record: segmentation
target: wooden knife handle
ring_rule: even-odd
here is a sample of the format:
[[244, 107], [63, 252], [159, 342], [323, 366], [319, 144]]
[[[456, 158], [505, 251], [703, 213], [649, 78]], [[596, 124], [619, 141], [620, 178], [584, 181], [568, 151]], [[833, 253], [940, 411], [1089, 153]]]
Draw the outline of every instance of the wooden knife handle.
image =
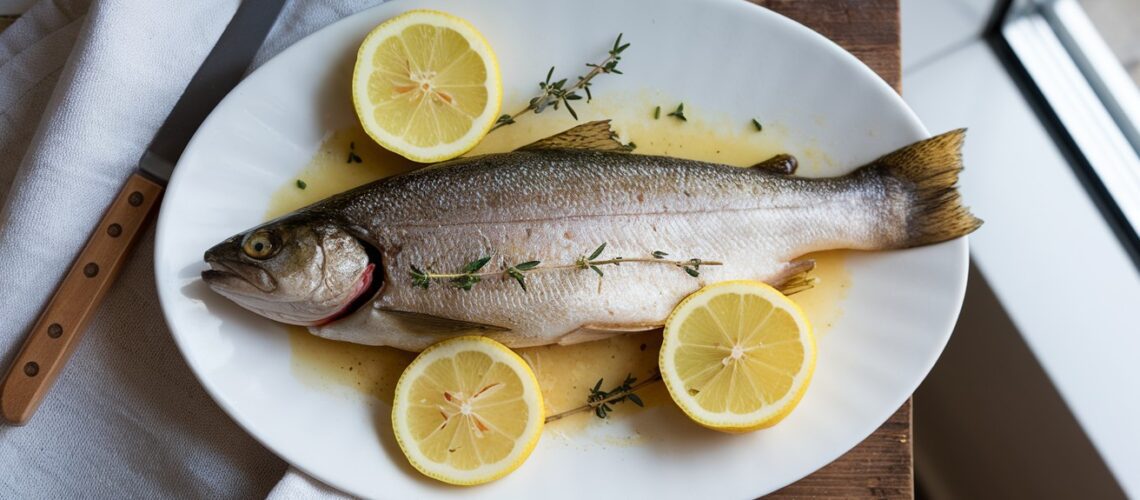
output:
[[122, 264], [147, 223], [163, 192], [163, 186], [135, 172], [127, 181], [103, 217], [29, 333], [22, 347], [9, 368], [0, 387], [0, 417], [12, 424], [23, 425], [31, 418], [79, 342], [89, 321], [119, 272]]

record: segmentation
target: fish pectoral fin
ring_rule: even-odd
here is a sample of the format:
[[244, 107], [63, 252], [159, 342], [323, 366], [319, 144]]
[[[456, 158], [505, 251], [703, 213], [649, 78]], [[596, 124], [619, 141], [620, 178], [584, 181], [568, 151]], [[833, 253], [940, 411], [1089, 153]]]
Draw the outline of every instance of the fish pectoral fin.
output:
[[815, 267], [815, 259], [807, 259], [799, 261], [794, 261], [788, 264], [783, 273], [771, 282], [772, 286], [785, 295], [791, 295], [808, 290], [814, 287], [819, 279], [808, 275]]
[[562, 132], [519, 148], [524, 151], [566, 149], [574, 149], [616, 152], [630, 152], [633, 148], [618, 141], [610, 126], [610, 120], [598, 120], [579, 125]]
[[405, 331], [416, 333], [439, 335], [451, 335], [465, 333], [492, 333], [509, 331], [509, 328], [499, 326], [459, 320], [424, 313], [412, 312], [383, 308], [378, 310]]
[[789, 154], [779, 154], [759, 163], [755, 164], [751, 168], [775, 174], [784, 175], [793, 175], [796, 171], [798, 167], [798, 162], [796, 158]]
[[568, 345], [603, 339], [616, 335], [626, 333], [633, 333], [650, 331], [663, 328], [664, 324], [646, 323], [632, 323], [630, 324], [590, 324], [584, 325], [562, 336], [557, 343], [560, 345]]

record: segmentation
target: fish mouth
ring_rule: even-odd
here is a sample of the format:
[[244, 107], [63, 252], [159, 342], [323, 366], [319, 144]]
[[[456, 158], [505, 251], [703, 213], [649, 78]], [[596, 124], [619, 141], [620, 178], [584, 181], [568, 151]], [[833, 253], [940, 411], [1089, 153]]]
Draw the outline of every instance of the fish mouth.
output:
[[210, 268], [201, 272], [201, 277], [210, 287], [215, 289], [224, 288], [227, 292], [246, 295], [254, 295], [272, 293], [278, 285], [265, 271], [255, 266], [220, 259], [208, 253], [205, 259]]

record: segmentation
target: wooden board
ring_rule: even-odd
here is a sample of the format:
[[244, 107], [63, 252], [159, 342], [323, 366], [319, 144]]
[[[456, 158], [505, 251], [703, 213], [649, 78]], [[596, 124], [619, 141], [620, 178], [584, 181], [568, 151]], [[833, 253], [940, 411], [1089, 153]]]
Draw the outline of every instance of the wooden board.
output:
[[[774, 493], [768, 498], [914, 498], [914, 477], [912, 447], [911, 404], [909, 399], [885, 424], [858, 446], [830, 464], [805, 478]], [[750, 0], [806, 25], [834, 41], [862, 60], [896, 90], [901, 92], [901, 77], [899, 7], [898, 0]]]
[[809, 27], [829, 38], [859, 58], [898, 91], [901, 92], [901, 74], [899, 8], [899, 0], [752, 0], [753, 3], [767, 7]]

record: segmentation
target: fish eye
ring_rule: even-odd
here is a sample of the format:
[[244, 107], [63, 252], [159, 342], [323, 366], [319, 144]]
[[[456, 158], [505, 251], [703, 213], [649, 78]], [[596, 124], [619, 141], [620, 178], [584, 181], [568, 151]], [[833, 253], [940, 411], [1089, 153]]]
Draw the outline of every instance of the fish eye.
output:
[[245, 254], [251, 258], [261, 260], [266, 259], [274, 255], [277, 251], [279, 246], [276, 242], [276, 238], [274, 234], [267, 230], [259, 230], [250, 235], [244, 242], [242, 247]]

